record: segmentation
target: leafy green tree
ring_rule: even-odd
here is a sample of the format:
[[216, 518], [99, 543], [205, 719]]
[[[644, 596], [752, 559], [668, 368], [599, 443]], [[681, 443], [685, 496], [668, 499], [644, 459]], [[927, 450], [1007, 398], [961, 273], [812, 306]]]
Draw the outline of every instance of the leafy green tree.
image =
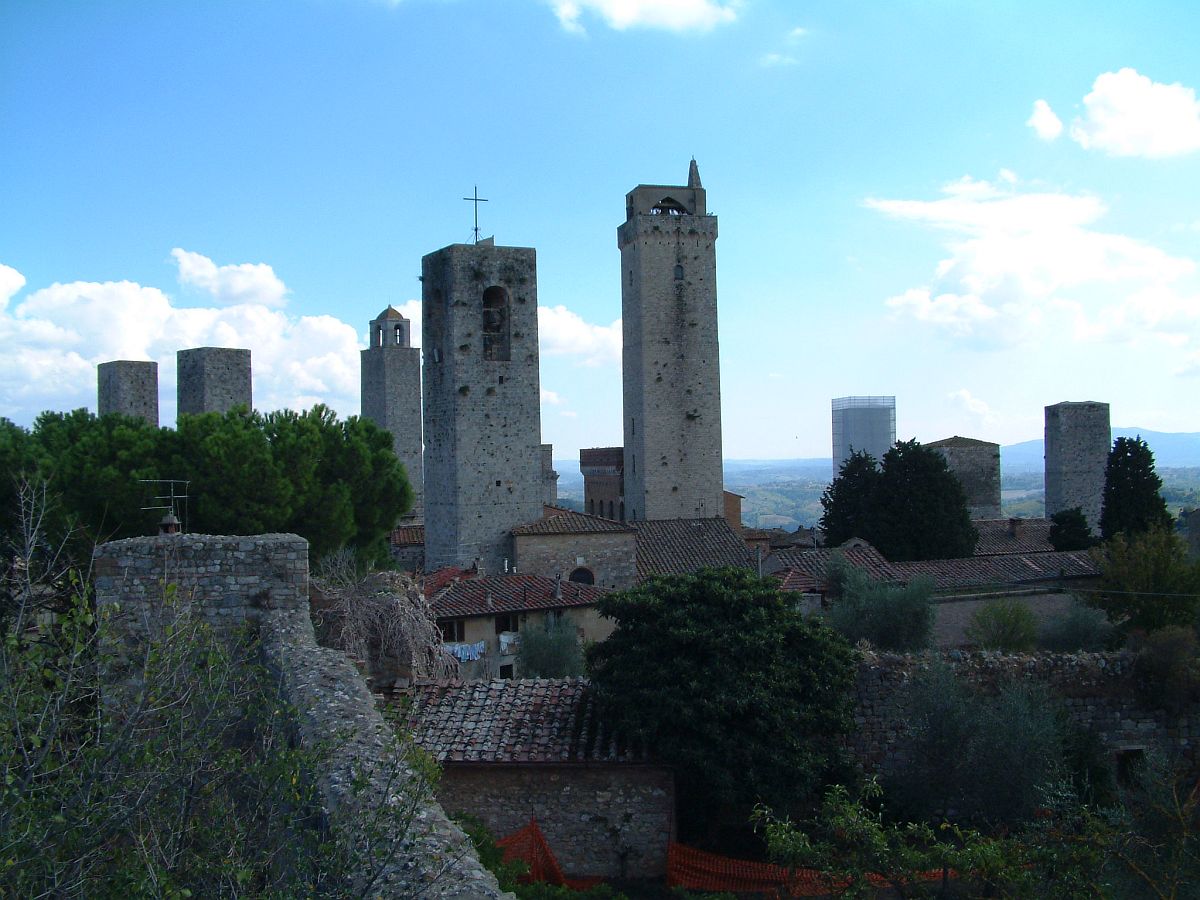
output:
[[334, 443], [324, 462], [325, 480], [339, 480], [346, 485], [354, 504], [354, 534], [349, 543], [360, 556], [376, 564], [383, 564], [389, 557], [388, 536], [401, 515], [411, 507], [414, 495], [402, 465], [395, 455], [391, 435], [367, 418], [351, 417], [341, 425], [341, 441]]
[[1090, 597], [1089, 603], [1104, 611], [1119, 633], [1126, 635], [1134, 631], [1151, 632], [1167, 626], [1191, 626], [1195, 624], [1200, 603], [1200, 563], [1190, 559], [1184, 541], [1171, 530], [1159, 527], [1143, 533], [1120, 533], [1092, 552], [1100, 567], [1101, 583], [1097, 592]]
[[659, 759], [675, 767], [682, 827], [701, 831], [730, 808], [746, 813], [755, 801], [770, 801], [776, 808], [787, 809], [813, 792], [843, 761], [843, 738], [850, 731], [856, 655], [839, 634], [794, 610], [772, 583], [741, 569], [707, 570], [695, 574], [653, 578], [632, 589], [608, 594], [597, 603], [601, 614], [616, 621], [610, 638], [587, 649], [588, 667], [603, 715], [622, 741], [649, 749]]
[[943, 456], [935, 450], [923, 446], [914, 440], [896, 443], [883, 457], [877, 505], [878, 530], [873, 544], [890, 560], [899, 561], [967, 557], [973, 553], [978, 534], [971, 522], [964, 491], [959, 481], [948, 468]]
[[865, 539], [873, 532], [876, 499], [880, 478], [876, 460], [866, 451], [855, 451], [843, 463], [837, 476], [821, 496], [821, 504], [824, 511], [820, 521], [826, 546], [837, 546], [854, 537]]
[[1075, 598], [1066, 612], [1047, 621], [1039, 634], [1038, 645], [1043, 650], [1072, 652], [1102, 650], [1108, 645], [1113, 629], [1103, 612]]
[[947, 466], [943, 455], [912, 440], [895, 444], [884, 456], [879, 470], [875, 472], [872, 459], [864, 454], [853, 455], [822, 497], [827, 545], [835, 545], [852, 536], [863, 538], [875, 546], [888, 560], [901, 561], [963, 557], [972, 555], [978, 534], [971, 522], [962, 486]]
[[25, 479], [32, 476], [36, 465], [31, 439], [27, 431], [5, 418], [0, 417], [0, 540], [13, 535], [18, 517], [20, 486]]
[[[916, 652], [928, 647], [933, 626], [932, 581], [926, 578], [917, 578], [907, 584], [895, 584], [873, 580], [863, 572], [843, 562], [842, 574], [836, 576], [840, 582], [840, 596], [835, 600], [827, 618], [830, 625], [853, 643], [866, 639], [877, 649], [901, 652]], [[831, 567], [837, 569], [837, 564], [831, 561]]]
[[1115, 440], [1107, 460], [1100, 525], [1102, 537], [1107, 540], [1121, 533], [1138, 534], [1157, 528], [1170, 528], [1173, 522], [1161, 493], [1162, 482], [1155, 470], [1153, 453], [1140, 436], [1135, 438], [1120, 437]]
[[885, 782], [887, 794], [901, 816], [931, 822], [943, 819], [972, 826], [1014, 824], [1029, 820], [1047, 788], [1065, 776], [1063, 736], [1057, 712], [1045, 695], [1017, 684], [1003, 688], [997, 696], [978, 695], [959, 681], [948, 667], [940, 664], [914, 678], [908, 693], [907, 734], [899, 749], [901, 762]]
[[1052, 523], [1048, 535], [1048, 540], [1056, 551], [1071, 551], [1088, 549], [1097, 543], [1080, 506], [1054, 513], [1050, 518]]
[[517, 670], [521, 678], [559, 678], [584, 674], [583, 655], [575, 625], [566, 615], [560, 618], [548, 617], [544, 626], [535, 625], [521, 630], [517, 661]]

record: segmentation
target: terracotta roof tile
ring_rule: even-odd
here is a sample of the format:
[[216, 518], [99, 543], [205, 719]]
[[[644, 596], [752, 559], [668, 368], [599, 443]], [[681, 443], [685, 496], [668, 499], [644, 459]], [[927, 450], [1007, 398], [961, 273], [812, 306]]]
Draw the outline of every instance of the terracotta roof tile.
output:
[[407, 546], [424, 545], [425, 541], [424, 524], [416, 524], [395, 527], [389, 535], [389, 541], [392, 546]]
[[416, 743], [443, 764], [472, 763], [641, 762], [645, 757], [622, 746], [602, 725], [585, 678], [497, 680], [448, 686], [428, 685], [415, 688], [407, 717]]
[[794, 548], [775, 551], [771, 556], [765, 570], [772, 574], [790, 569], [809, 576], [818, 584], [824, 584], [826, 568], [834, 552], [840, 553], [848, 563], [874, 579], [887, 581], [896, 580], [892, 565], [871, 545], [864, 541], [856, 540], [835, 548], [820, 548], [816, 549]]
[[898, 580], [907, 581], [919, 576], [933, 578], [935, 589], [943, 590], [994, 585], [1011, 586], [1067, 578], [1098, 577], [1099, 569], [1087, 551], [1057, 552], [981, 556], [959, 559], [893, 563], [892, 567]]
[[1050, 520], [1043, 518], [1019, 519], [983, 519], [973, 521], [979, 536], [974, 552], [975, 556], [1018, 553], [1054, 552], [1054, 548], [1049, 541]]
[[511, 532], [514, 536], [531, 535], [609, 533], [628, 533], [634, 531], [629, 525], [614, 520], [562, 508], [547, 506], [541, 520], [512, 528]]
[[[437, 618], [457, 618], [515, 612], [587, 606], [595, 604], [608, 589], [567, 581], [557, 582], [552, 578], [536, 575], [509, 574], [468, 578], [445, 586], [432, 597], [430, 605]], [[561, 596], [555, 597], [556, 584], [561, 584]]]
[[474, 568], [468, 569], [452, 566], [447, 566], [424, 575], [424, 592], [426, 597], [432, 597], [436, 594], [455, 582], [476, 577], [477, 573]]
[[706, 567], [750, 567], [751, 556], [743, 540], [723, 517], [692, 520], [655, 520], [630, 522], [637, 534], [637, 573], [640, 580], [654, 575], [687, 574]]

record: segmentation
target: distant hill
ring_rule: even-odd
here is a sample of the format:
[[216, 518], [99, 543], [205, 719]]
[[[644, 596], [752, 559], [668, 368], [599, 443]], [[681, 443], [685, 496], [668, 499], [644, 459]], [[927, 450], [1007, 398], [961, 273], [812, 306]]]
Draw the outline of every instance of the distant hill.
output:
[[[1156, 466], [1160, 468], [1183, 468], [1200, 466], [1200, 433], [1164, 433], [1136, 427], [1112, 428], [1112, 438], [1140, 436], [1147, 442], [1154, 454]], [[1001, 447], [1001, 463], [1004, 470], [1009, 472], [1028, 471], [1041, 471], [1044, 466], [1044, 440], [1036, 439]]]

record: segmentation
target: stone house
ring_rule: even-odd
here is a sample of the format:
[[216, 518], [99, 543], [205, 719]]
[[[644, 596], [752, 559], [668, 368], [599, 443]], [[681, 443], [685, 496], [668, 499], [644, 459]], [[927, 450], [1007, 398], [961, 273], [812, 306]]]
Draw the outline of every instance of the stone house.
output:
[[607, 518], [567, 510], [560, 507], [546, 506], [541, 520], [512, 528], [513, 552], [516, 569], [522, 573], [561, 578], [573, 582], [619, 589], [632, 587], [636, 580], [636, 532], [630, 525]]
[[601, 641], [611, 633], [615, 623], [601, 617], [594, 605], [605, 592], [604, 588], [530, 574], [511, 574], [471, 577], [469, 572], [430, 593], [430, 605], [443, 636], [446, 648], [464, 664], [464, 678], [492, 677], [511, 678], [515, 676], [515, 665], [520, 631], [544, 626], [548, 621], [565, 619], [574, 625], [581, 642]]
[[436, 797], [450, 815], [468, 813], [479, 817], [498, 838], [511, 834], [535, 818], [563, 871], [571, 876], [652, 878], [665, 874], [668, 846], [674, 835], [674, 783], [672, 771], [622, 743], [602, 726], [584, 678], [481, 682], [449, 686], [423, 686], [413, 691], [407, 717], [415, 742], [437, 760], [443, 771]]

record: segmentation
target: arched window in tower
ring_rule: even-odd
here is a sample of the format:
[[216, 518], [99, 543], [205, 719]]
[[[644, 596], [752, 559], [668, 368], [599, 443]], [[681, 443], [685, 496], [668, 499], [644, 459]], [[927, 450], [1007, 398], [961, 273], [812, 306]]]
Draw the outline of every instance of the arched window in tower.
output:
[[396, 324], [394, 327], [394, 342], [395, 346], [404, 346], [404, 330], [402, 324]]
[[684, 270], [682, 265], [676, 264], [674, 268], [674, 280], [679, 281], [684, 280]]
[[377, 347], [384, 347], [384, 330], [382, 326], [377, 326], [375, 334], [375, 340], [374, 345]]
[[510, 337], [510, 315], [508, 290], [501, 286], [492, 285], [483, 292], [482, 325], [484, 359], [492, 360], [507, 361], [511, 359]]
[[589, 569], [585, 567], [578, 567], [571, 572], [568, 578], [569, 581], [580, 584], [591, 585], [595, 585], [595, 577], [593, 572]]

